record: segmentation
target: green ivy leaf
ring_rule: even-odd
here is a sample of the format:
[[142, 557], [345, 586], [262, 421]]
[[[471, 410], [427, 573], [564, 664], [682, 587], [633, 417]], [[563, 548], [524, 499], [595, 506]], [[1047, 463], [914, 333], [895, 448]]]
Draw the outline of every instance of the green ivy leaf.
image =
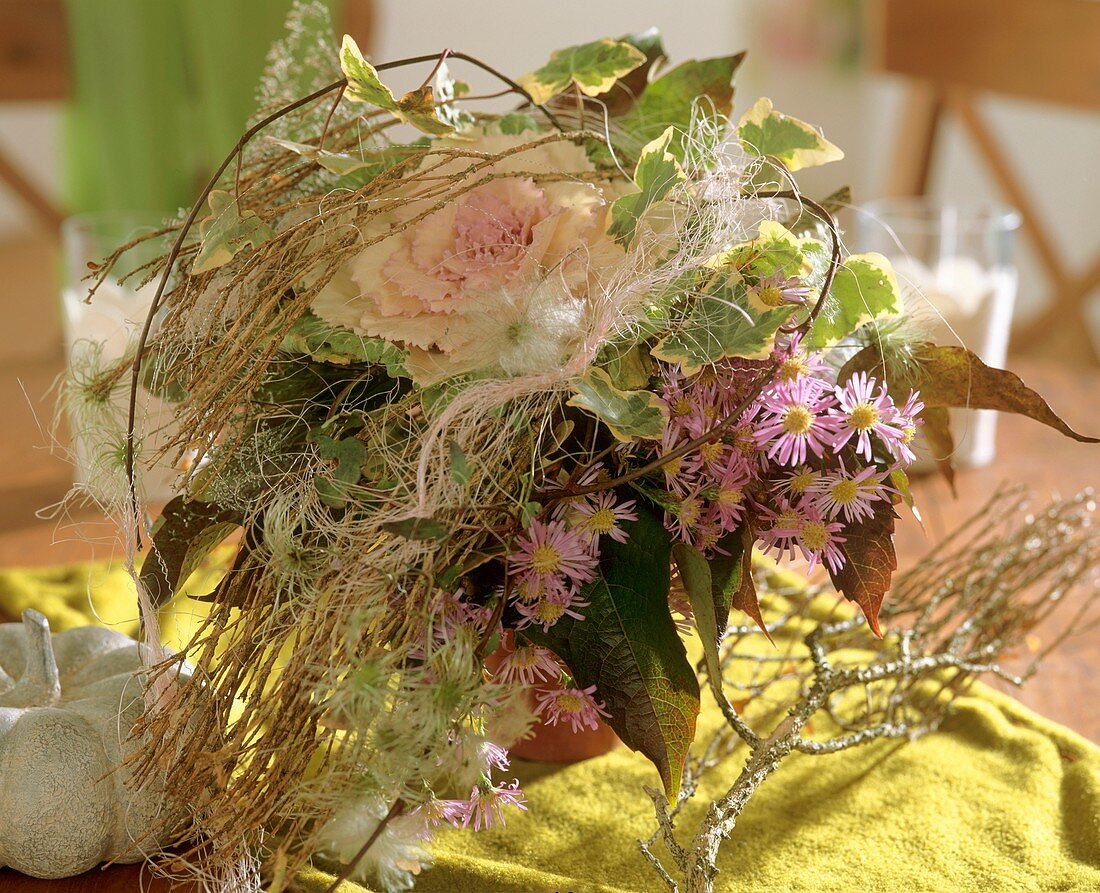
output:
[[311, 145], [269, 136], [269, 140], [302, 157], [315, 162], [324, 169], [338, 175], [345, 176], [365, 170], [374, 176], [383, 171], [390, 165], [380, 155], [362, 156], [354, 156], [350, 154], [321, 150]]
[[779, 272], [786, 277], [798, 276], [802, 272], [805, 261], [804, 250], [804, 241], [780, 224], [773, 221], [764, 221], [759, 225], [757, 237], [751, 241], [734, 246], [721, 257], [721, 264], [757, 278], [765, 278]]
[[599, 366], [606, 370], [614, 386], [619, 389], [626, 391], [646, 388], [654, 372], [654, 366], [648, 350], [644, 343], [634, 344], [627, 342], [611, 342], [602, 349], [598, 361]]
[[687, 175], [669, 149], [675, 132], [670, 125], [658, 138], [643, 147], [634, 175], [634, 181], [639, 191], [618, 198], [611, 205], [611, 222], [607, 232], [626, 247], [632, 241], [638, 222], [649, 207], [662, 199], [676, 186], [686, 181]]
[[354, 437], [335, 439], [323, 434], [316, 434], [311, 438], [316, 444], [319, 457], [335, 463], [330, 476], [316, 478], [315, 483], [322, 502], [333, 507], [342, 507], [348, 500], [348, 489], [358, 483], [362, 475], [362, 469], [369, 457], [365, 445]]
[[895, 275], [890, 262], [882, 255], [875, 252], [849, 256], [838, 270], [826, 301], [805, 342], [808, 347], [816, 349], [836, 344], [864, 325], [882, 317], [896, 315], [901, 312], [900, 295]]
[[362, 363], [384, 365], [392, 378], [405, 374], [403, 365], [406, 355], [404, 351], [383, 339], [363, 337], [349, 329], [332, 325], [308, 311], [297, 319], [284, 336], [281, 347], [284, 352], [306, 355], [317, 362], [339, 365], [358, 364]]
[[174, 498], [165, 505], [153, 533], [150, 552], [142, 564], [140, 580], [155, 606], [167, 605], [198, 566], [212, 551], [241, 525], [243, 519], [239, 513], [224, 509], [213, 503], [190, 500], [181, 495]]
[[475, 118], [455, 104], [454, 100], [468, 94], [471, 88], [467, 82], [454, 79], [448, 66], [444, 62], [439, 65], [434, 81], [434, 93], [436, 104], [436, 113], [441, 121], [452, 126], [456, 131], [474, 124]]
[[449, 529], [443, 524], [433, 518], [425, 517], [417, 517], [402, 520], [382, 523], [381, 528], [390, 534], [416, 541], [436, 540], [446, 538], [449, 534]]
[[617, 85], [606, 93], [602, 101], [609, 115], [616, 116], [624, 114], [644, 91], [651, 78], [662, 66], [667, 59], [660, 33], [655, 27], [640, 33], [622, 36], [619, 40], [633, 46], [645, 55], [645, 61], [626, 75], [619, 78]]
[[762, 96], [739, 121], [737, 130], [741, 145], [746, 151], [756, 155], [773, 157], [780, 161], [791, 171], [823, 164], [844, 158], [843, 152], [821, 135], [820, 131], [806, 123], [775, 111], [770, 99]]
[[473, 468], [469, 463], [464, 452], [456, 441], [452, 440], [448, 444], [451, 463], [451, 473], [456, 483], [463, 487], [470, 479], [473, 472]]
[[241, 213], [232, 194], [222, 190], [212, 190], [207, 200], [212, 213], [199, 224], [201, 244], [191, 267], [191, 274], [205, 273], [229, 263], [238, 252], [247, 245], [257, 248], [273, 237], [275, 233], [253, 210], [246, 210]]
[[715, 293], [702, 295], [694, 300], [688, 318], [650, 351], [654, 357], [669, 363], [680, 363], [685, 375], [693, 375], [706, 365], [726, 357], [763, 358], [770, 353], [778, 329], [796, 309], [792, 306], [783, 306], [758, 313], [750, 308], [742, 286], [722, 288]]
[[567, 404], [590, 412], [607, 425], [609, 429], [618, 440], [628, 442], [638, 439], [660, 439], [666, 423], [665, 407], [657, 395], [647, 390], [623, 391], [615, 387], [606, 371], [599, 368], [593, 368], [572, 382], [574, 394]]
[[703, 115], [727, 117], [732, 106], [734, 74], [745, 56], [741, 54], [685, 62], [649, 83], [631, 109], [623, 116], [621, 124], [623, 130], [647, 142], [657, 137], [669, 126], [674, 126], [677, 136], [669, 149], [679, 161], [684, 159], [683, 135], [690, 127], [693, 111], [697, 105]]
[[646, 755], [658, 769], [667, 795], [673, 799], [679, 790], [683, 766], [693, 739], [700, 704], [698, 683], [668, 609], [671, 540], [657, 516], [647, 508], [639, 507], [639, 521], [624, 524], [630, 538], [626, 543], [607, 542], [602, 548], [599, 576], [581, 591], [587, 603], [584, 622], [565, 617], [547, 631], [535, 627], [523, 631], [527, 638], [554, 651], [566, 664], [580, 687], [595, 686], [610, 715], [609, 723], [627, 746]]
[[542, 105], [574, 85], [586, 96], [593, 97], [607, 92], [617, 80], [647, 62], [645, 53], [628, 43], [605, 38], [600, 40], [555, 51], [544, 66], [517, 79], [518, 83], [528, 92], [535, 104]]
[[387, 86], [382, 83], [375, 68], [364, 58], [353, 38], [349, 35], [344, 35], [340, 54], [341, 68], [348, 82], [344, 95], [349, 101], [368, 103], [389, 112], [402, 121], [430, 135], [441, 135], [451, 133], [455, 130], [450, 124], [440, 120], [437, 114], [433, 88], [430, 84], [408, 93], [398, 100]]

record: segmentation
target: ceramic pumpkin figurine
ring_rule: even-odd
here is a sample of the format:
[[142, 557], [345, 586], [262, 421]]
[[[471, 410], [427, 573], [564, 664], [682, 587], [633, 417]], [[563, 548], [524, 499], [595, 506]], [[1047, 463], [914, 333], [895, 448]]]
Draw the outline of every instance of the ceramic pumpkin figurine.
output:
[[[28, 608], [21, 623], [0, 624], [0, 864], [39, 878], [60, 878], [82, 873], [103, 861], [137, 862], [157, 849], [157, 840], [149, 838], [150, 829], [162, 826], [162, 793], [149, 788], [135, 793], [128, 788], [129, 770], [120, 767], [133, 748], [129, 733], [143, 710], [139, 644], [122, 634], [100, 627], [81, 627], [51, 636], [47, 619], [41, 614]], [[185, 667], [180, 678], [190, 676]]]

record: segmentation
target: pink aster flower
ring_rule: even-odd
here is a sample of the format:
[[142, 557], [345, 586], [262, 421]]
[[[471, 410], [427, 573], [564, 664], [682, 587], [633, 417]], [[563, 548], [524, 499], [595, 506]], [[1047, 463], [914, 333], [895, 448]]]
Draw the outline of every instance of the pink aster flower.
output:
[[557, 575], [542, 575], [530, 569], [517, 575], [512, 592], [517, 599], [526, 604], [532, 604], [545, 598], [558, 599], [565, 599], [573, 588], [563, 576]]
[[436, 827], [445, 823], [457, 827], [464, 827], [468, 824], [470, 817], [470, 801], [455, 799], [433, 799], [425, 804], [416, 808], [413, 813], [422, 815], [429, 826]]
[[487, 830], [496, 825], [504, 826], [505, 822], [504, 808], [515, 807], [526, 811], [526, 798], [519, 786], [518, 779], [509, 784], [493, 785], [486, 780], [474, 787], [468, 802], [467, 813], [463, 827], [473, 824], [474, 831]]
[[582, 622], [586, 618], [577, 610], [586, 606], [590, 603], [582, 600], [575, 590], [559, 590], [548, 594], [533, 602], [521, 602], [515, 606], [522, 618], [516, 626], [520, 629], [533, 624], [542, 626], [545, 631], [566, 616]]
[[874, 512], [874, 501], [885, 498], [889, 490], [883, 483], [887, 472], [881, 472], [872, 464], [852, 473], [848, 472], [842, 463], [838, 469], [824, 473], [818, 482], [811, 487], [815, 504], [826, 517], [833, 518], [841, 516], [848, 522], [855, 522], [872, 516]]
[[742, 460], [729, 463], [721, 475], [714, 478], [714, 492], [711, 505], [716, 520], [724, 531], [734, 530], [740, 523], [745, 513], [746, 488], [752, 478], [747, 466]]
[[871, 462], [872, 454], [871, 434], [875, 434], [890, 448], [891, 443], [901, 440], [903, 436], [901, 429], [895, 424], [896, 408], [884, 385], [875, 392], [876, 379], [868, 377], [866, 372], [860, 372], [850, 378], [844, 386], [837, 386], [835, 392], [839, 405], [829, 412], [837, 424], [837, 433], [832, 446], [837, 451], [855, 437], [857, 441], [856, 452]]
[[665, 511], [665, 526], [668, 531], [683, 541], [689, 543], [693, 542], [695, 528], [703, 519], [706, 507], [701, 488], [697, 488]]
[[530, 687], [539, 682], [556, 680], [561, 675], [561, 668], [551, 651], [536, 645], [517, 645], [511, 652], [506, 654], [501, 661], [495, 674], [497, 680], [505, 683], [518, 684]]
[[911, 446], [917, 432], [918, 427], [923, 424], [923, 420], [919, 417], [919, 413], [924, 410], [924, 404], [919, 399], [919, 392], [913, 390], [903, 406], [897, 409], [894, 420], [894, 425], [900, 430], [901, 434], [899, 438], [886, 441], [886, 447], [897, 461], [907, 464], [912, 463], [916, 458]]
[[805, 465], [800, 465], [790, 470], [774, 484], [774, 492], [778, 495], [786, 497], [793, 501], [799, 501], [820, 479], [821, 473]]
[[781, 381], [791, 382], [803, 377], [814, 377], [826, 384], [823, 380], [830, 370], [819, 352], [811, 352], [801, 347], [802, 332], [792, 334], [786, 345], [773, 349], [773, 358], [778, 360], [780, 364], [776, 374]]
[[786, 499], [780, 498], [774, 507], [766, 507], [760, 514], [761, 529], [758, 534], [759, 539], [765, 550], [774, 549], [779, 558], [787, 557], [793, 560], [796, 556], [797, 539], [806, 520], [806, 515], [801, 504], [793, 504]]
[[693, 545], [700, 552], [708, 556], [716, 554], [728, 555], [729, 553], [717, 545], [723, 536], [733, 528], [726, 528], [720, 521], [712, 503], [712, 508], [701, 522], [695, 527]]
[[508, 557], [517, 572], [530, 571], [546, 580], [564, 576], [578, 585], [594, 578], [597, 560], [577, 533], [567, 530], [563, 521], [557, 520], [546, 523], [534, 519], [528, 527], [525, 535], [517, 538], [519, 550]]
[[536, 690], [536, 710], [547, 725], [556, 725], [560, 722], [568, 723], [574, 732], [578, 732], [584, 727], [597, 730], [599, 716], [610, 717], [603, 702], [597, 702], [594, 697], [596, 686], [592, 685], [584, 689], [574, 688], [557, 688]]
[[618, 501], [616, 495], [611, 491], [605, 490], [591, 495], [575, 504], [574, 530], [587, 542], [594, 545], [600, 536], [608, 536], [614, 541], [622, 543], [628, 541], [629, 535], [620, 525], [625, 521], [636, 521], [638, 518], [635, 500]]
[[845, 563], [845, 557], [839, 546], [846, 539], [838, 534], [843, 528], [842, 523], [825, 519], [811, 502], [803, 506], [804, 518], [793, 541], [808, 562], [808, 570], [812, 571], [821, 561], [834, 573], [838, 572]]
[[483, 741], [478, 745], [480, 754], [485, 762], [487, 769], [496, 769], [500, 771], [505, 771], [509, 768], [510, 762], [509, 754], [506, 748], [489, 741]]
[[775, 272], [747, 289], [747, 296], [751, 305], [758, 311], [768, 311], [784, 306], [803, 304], [811, 291], [799, 278], [787, 278], [779, 269]]
[[767, 458], [776, 458], [780, 465], [800, 465], [805, 463], [808, 450], [820, 457], [836, 438], [838, 421], [827, 413], [836, 403], [831, 395], [822, 393], [813, 379], [802, 378], [793, 382], [776, 386], [762, 401], [763, 415], [755, 430], [755, 438], [761, 446], [768, 445]]
[[[678, 457], [664, 462], [661, 467], [667, 489], [674, 494], [684, 496], [697, 490], [700, 486], [698, 470], [686, 457]], [[663, 456], [671, 452], [684, 441], [679, 431], [674, 431], [670, 425], [665, 430], [658, 455]]]

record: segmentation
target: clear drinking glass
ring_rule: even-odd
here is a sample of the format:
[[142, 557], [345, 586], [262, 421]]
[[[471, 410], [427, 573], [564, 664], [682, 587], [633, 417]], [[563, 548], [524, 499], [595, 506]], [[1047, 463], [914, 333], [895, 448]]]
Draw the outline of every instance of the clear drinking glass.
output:
[[[119, 247], [161, 229], [161, 223], [148, 214], [111, 212], [79, 215], [68, 218], [61, 228], [66, 277], [62, 291], [62, 326], [68, 364], [79, 381], [93, 368], [101, 369], [111, 362], [122, 358], [135, 346], [156, 290], [156, 281], [139, 288], [140, 274], [122, 283], [126, 275], [164, 252], [163, 239], [145, 241], [124, 252], [106, 280], [89, 297], [91, 265], [99, 264]], [[72, 432], [76, 482], [83, 485], [94, 484], [92, 470], [103, 467], [103, 457], [119, 454], [118, 432], [107, 432], [91, 412], [83, 412], [75, 401], [70, 408], [69, 419]], [[145, 498], [156, 501], [167, 499], [174, 493], [172, 470], [142, 474], [141, 487]], [[160, 425], [151, 420], [165, 417], [169, 409], [144, 391], [139, 391], [138, 418], [147, 430], [156, 430]], [[111, 410], [116, 420], [125, 419], [129, 403], [121, 387], [112, 395]]]
[[[1004, 367], [1017, 288], [1017, 272], [1014, 261], [1015, 235], [1021, 222], [1018, 212], [999, 204], [956, 204], [923, 197], [878, 200], [864, 205], [857, 214], [857, 238], [860, 251], [876, 251], [888, 256], [895, 268], [905, 308], [931, 340], [943, 345], [962, 344], [976, 353], [989, 366]], [[952, 429], [956, 440], [955, 465], [975, 467], [989, 464], [995, 456], [996, 412], [987, 410], [952, 410]], [[918, 469], [933, 467], [926, 448], [918, 451]]]

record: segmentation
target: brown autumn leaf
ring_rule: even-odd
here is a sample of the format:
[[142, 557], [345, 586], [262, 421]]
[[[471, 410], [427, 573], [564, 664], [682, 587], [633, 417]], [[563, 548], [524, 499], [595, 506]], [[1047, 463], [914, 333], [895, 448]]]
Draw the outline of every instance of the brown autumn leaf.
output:
[[921, 429], [940, 472], [947, 482], [953, 494], [955, 493], [955, 476], [952, 458], [955, 448], [954, 439], [950, 425], [950, 416], [947, 408], [938, 406], [927, 406], [920, 414], [923, 424]]
[[[1076, 441], [1095, 443], [1100, 440], [1076, 432], [1059, 417], [1044, 399], [1012, 372], [988, 366], [972, 351], [959, 346], [942, 346], [925, 343], [917, 346], [914, 352], [915, 363], [911, 369], [892, 371], [889, 377], [891, 387], [903, 391], [910, 388], [919, 390], [926, 407], [990, 409], [1024, 415], [1049, 426]], [[883, 359], [877, 347], [873, 345], [860, 351], [845, 364], [838, 376], [841, 382], [857, 370], [881, 374]]]
[[893, 541], [896, 514], [892, 504], [886, 500], [876, 501], [874, 514], [868, 519], [847, 525], [843, 532], [846, 541], [839, 546], [845, 557], [845, 563], [838, 572], [829, 572], [835, 586], [848, 599], [860, 607], [875, 635], [881, 637], [878, 615], [886, 594], [890, 590], [892, 575], [897, 567]]

